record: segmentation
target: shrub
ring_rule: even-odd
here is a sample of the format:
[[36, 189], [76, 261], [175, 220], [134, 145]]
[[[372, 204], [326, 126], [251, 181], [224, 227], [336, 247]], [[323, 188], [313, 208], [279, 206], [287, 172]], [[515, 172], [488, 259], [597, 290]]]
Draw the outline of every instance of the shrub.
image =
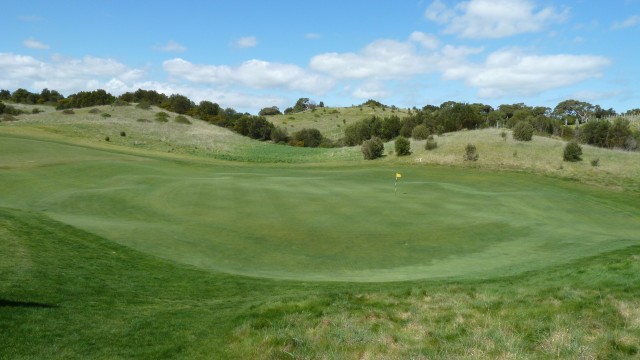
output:
[[436, 141], [432, 135], [429, 135], [426, 142], [425, 147], [426, 150], [433, 150], [437, 148], [437, 146], [438, 146]]
[[31, 112], [33, 114], [37, 114], [42, 112], [44, 111], [38, 108], [33, 108]]
[[8, 122], [6, 121], [16, 121], [19, 119], [14, 116], [14, 115], [9, 114], [6, 114], [2, 115], [2, 121]]
[[157, 112], [155, 115], [155, 120], [159, 122], [168, 122], [168, 118], [170, 116], [165, 112]]
[[109, 142], [110, 141], [110, 137], [108, 136], [106, 136], [105, 139], [106, 142]]
[[148, 123], [152, 121], [147, 119], [141, 118], [140, 118], [135, 121], [143, 123]]
[[89, 113], [92, 114], [97, 114], [101, 111], [97, 108], [91, 108], [93, 109], [89, 110]]
[[125, 131], [121, 131], [120, 134], [120, 136], [125, 137], [126, 136], [126, 132]]
[[467, 161], [477, 161], [479, 157], [477, 150], [475, 145], [469, 143], [469, 144], [466, 145], [465, 150], [464, 160]]
[[106, 118], [112, 117], [111, 116], [111, 114], [107, 113], [103, 113], [102, 112], [101, 117]]
[[580, 145], [574, 140], [567, 143], [564, 149], [563, 156], [563, 160], [565, 161], [574, 162], [581, 161], [582, 149]]
[[410, 141], [406, 138], [402, 136], [398, 136], [395, 141], [394, 145], [397, 156], [403, 156], [411, 154], [410, 149]]
[[176, 123], [185, 124], [189, 125], [192, 124], [186, 117], [182, 115], [177, 115], [174, 120]]
[[68, 115], [72, 115], [76, 113], [71, 109], [64, 109], [62, 112], [62, 113]]
[[591, 166], [594, 167], [598, 167], [599, 165], [599, 158], [595, 158], [590, 161]]
[[503, 130], [504, 131], [501, 131], [500, 135], [505, 142], [507, 139], [507, 132]]
[[281, 127], [277, 126], [272, 129], [270, 135], [271, 140], [275, 143], [285, 143], [288, 141], [289, 137], [286, 128]]
[[304, 147], [317, 147], [321, 144], [323, 137], [321, 133], [318, 129], [312, 128], [305, 128], [293, 134], [293, 138], [298, 142], [302, 142]]
[[429, 130], [425, 125], [421, 124], [413, 128], [411, 135], [412, 138], [416, 140], [423, 140], [427, 139], [430, 134]]
[[151, 105], [149, 101], [145, 100], [141, 100], [136, 106], [136, 108], [140, 108], [141, 109], [146, 110], [150, 109]]
[[111, 104], [114, 106], [128, 106], [131, 105], [127, 102], [121, 99], [117, 99]]
[[384, 150], [384, 145], [381, 139], [377, 137], [372, 137], [371, 139], [364, 141], [361, 147], [362, 152], [365, 160], [372, 160], [377, 158], [382, 157]]
[[529, 123], [524, 121], [519, 121], [513, 128], [513, 135], [512, 135], [515, 140], [522, 141], [531, 141], [533, 134], [534, 130], [533, 126]]

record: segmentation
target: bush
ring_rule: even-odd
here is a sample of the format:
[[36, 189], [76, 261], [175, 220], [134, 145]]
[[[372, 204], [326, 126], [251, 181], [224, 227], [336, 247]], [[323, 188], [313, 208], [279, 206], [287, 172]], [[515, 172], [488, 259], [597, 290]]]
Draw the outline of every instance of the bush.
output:
[[145, 100], [141, 100], [136, 106], [136, 108], [140, 108], [141, 109], [146, 110], [150, 109], [151, 105], [149, 101]]
[[371, 139], [364, 141], [361, 147], [362, 152], [365, 160], [372, 160], [377, 158], [382, 157], [384, 150], [384, 145], [381, 139], [377, 137], [372, 137]]
[[479, 155], [477, 152], [476, 146], [470, 143], [466, 145], [465, 150], [464, 160], [467, 161], [477, 161], [479, 157]]
[[165, 112], [157, 112], [155, 115], [155, 120], [159, 122], [168, 122], [168, 118], [170, 116]]
[[62, 113], [68, 115], [72, 115], [76, 113], [71, 109], [64, 109], [62, 112]]
[[564, 149], [563, 156], [563, 160], [565, 161], [574, 162], [581, 161], [582, 149], [580, 145], [574, 140], [567, 143]]
[[411, 135], [412, 138], [416, 140], [423, 140], [427, 139], [430, 134], [429, 130], [425, 125], [421, 124], [413, 128]]
[[594, 167], [598, 167], [599, 165], [599, 158], [595, 158], [590, 161], [591, 166]]
[[109, 142], [110, 141], [110, 137], [108, 136], [106, 136], [105, 139], [106, 142]]
[[289, 139], [289, 137], [286, 128], [285, 128], [278, 126], [272, 129], [270, 135], [271, 140], [275, 143], [286, 143]]
[[127, 102], [121, 99], [117, 99], [111, 104], [114, 106], [128, 106], [131, 105]]
[[135, 121], [143, 123], [148, 123], [152, 121], [147, 119], [141, 118], [140, 118]]
[[312, 128], [305, 128], [293, 134], [293, 137], [296, 142], [302, 143], [304, 147], [317, 147], [321, 144], [323, 137], [321, 133], [318, 129]]
[[44, 111], [38, 108], [33, 108], [31, 112], [33, 114], [37, 114], [43, 112], [44, 112]]
[[513, 128], [513, 135], [512, 135], [515, 140], [522, 141], [531, 141], [533, 134], [534, 130], [533, 126], [529, 123], [524, 121], [519, 121]]
[[433, 150], [437, 148], [437, 143], [432, 135], [429, 135], [426, 142], [425, 147], [426, 150]]
[[102, 112], [101, 117], [106, 118], [112, 117], [111, 116], [111, 114], [107, 113], [103, 113]]
[[89, 110], [89, 113], [92, 114], [96, 114], [100, 113], [100, 110], [97, 108], [91, 108], [93, 109]]
[[507, 132], [503, 130], [502, 132], [501, 130], [500, 136], [502, 137], [503, 141], [506, 141], [507, 139]]
[[125, 137], [126, 137], [126, 132], [125, 131], [121, 131], [120, 134], [120, 136]]
[[176, 123], [185, 124], [189, 125], [192, 124], [186, 117], [182, 115], [177, 115], [174, 120]]
[[395, 144], [395, 151], [398, 157], [399, 156], [403, 156], [408, 155], [411, 153], [410, 148], [410, 141], [406, 138], [402, 136], [398, 136], [395, 141], [394, 146]]

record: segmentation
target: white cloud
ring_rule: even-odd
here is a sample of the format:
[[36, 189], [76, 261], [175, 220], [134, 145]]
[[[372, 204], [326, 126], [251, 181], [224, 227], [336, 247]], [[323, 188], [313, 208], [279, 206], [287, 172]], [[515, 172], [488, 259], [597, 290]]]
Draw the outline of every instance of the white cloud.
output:
[[256, 37], [252, 36], [247, 36], [249, 37], [244, 37], [240, 38], [235, 41], [235, 46], [239, 48], [248, 48], [257, 46], [257, 41]]
[[23, 41], [23, 46], [30, 49], [45, 50], [50, 49], [49, 45], [43, 43], [37, 40], [33, 39], [27, 39]]
[[559, 13], [552, 6], [539, 9], [529, 0], [471, 0], [458, 3], [454, 8], [450, 8], [440, 0], [434, 0], [424, 13], [426, 18], [446, 26], [443, 33], [456, 34], [462, 38], [501, 38], [524, 33], [530, 33], [542, 31], [551, 24], [563, 21], [566, 17], [567, 11]]
[[[408, 41], [402, 41], [383, 39], [374, 41], [357, 53], [327, 53], [314, 56], [310, 62], [310, 66], [313, 70], [325, 72], [338, 79], [361, 79], [374, 80], [405, 79], [412, 76], [438, 71], [445, 66], [451, 66], [458, 63], [471, 54], [480, 52], [482, 50], [465, 47], [456, 47], [448, 45], [438, 49], [439, 42], [435, 36], [414, 31], [410, 36]], [[416, 47], [416, 43], [420, 45], [420, 49]]]
[[621, 29], [633, 27], [639, 24], [640, 24], [640, 15], [634, 15], [622, 21], [616, 22], [612, 25], [612, 29]]
[[186, 47], [172, 40], [170, 40], [165, 44], [161, 46], [156, 47], [157, 50], [165, 52], [172, 52], [177, 53], [186, 51]]
[[444, 71], [443, 77], [448, 80], [464, 80], [466, 85], [477, 88], [479, 96], [486, 98], [494, 98], [514, 94], [526, 96], [536, 95], [544, 91], [572, 85], [588, 79], [599, 77], [604, 67], [610, 65], [610, 60], [604, 57], [589, 55], [535, 55], [525, 54], [516, 49], [498, 51], [489, 55], [483, 64], [468, 64], [452, 67]]
[[333, 80], [310, 72], [294, 64], [286, 64], [274, 63], [258, 60], [249, 60], [236, 67], [224, 65], [202, 65], [194, 64], [179, 58], [163, 62], [163, 69], [175, 78], [190, 81], [188, 82], [211, 84], [221, 86], [245, 86], [257, 89], [262, 89], [274, 87], [281, 87], [293, 90], [299, 90], [317, 94], [321, 94], [329, 90], [334, 84]]
[[81, 59], [67, 59], [56, 55], [50, 62], [39, 61], [32, 57], [9, 53], [0, 53], [0, 78], [4, 79], [1, 85], [5, 88], [15, 88], [22, 87], [36, 90], [44, 88], [55, 89], [64, 93], [76, 92], [83, 90], [93, 90], [104, 87], [110, 80], [131, 81], [141, 78], [145, 72], [140, 69], [133, 69], [112, 59], [107, 59], [87, 56]]
[[359, 87], [355, 89], [352, 93], [353, 96], [360, 99], [380, 99], [389, 96], [389, 91], [385, 90], [384, 86], [381, 82], [375, 81], [370, 82], [366, 82]]
[[305, 38], [310, 39], [317, 39], [321, 38], [321, 35], [316, 33], [307, 33], [306, 35], [305, 33]]

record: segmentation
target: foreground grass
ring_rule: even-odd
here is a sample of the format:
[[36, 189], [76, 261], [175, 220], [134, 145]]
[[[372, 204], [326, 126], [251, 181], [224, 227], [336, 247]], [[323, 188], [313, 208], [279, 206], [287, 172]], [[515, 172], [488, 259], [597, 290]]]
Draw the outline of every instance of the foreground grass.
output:
[[346, 359], [373, 358], [397, 359], [586, 358], [635, 358], [640, 352], [640, 248], [633, 247], [537, 272], [492, 280], [465, 282], [419, 282], [374, 284], [285, 282], [254, 279], [212, 273], [178, 265], [145, 255], [35, 213], [2, 208], [0, 212], [0, 273], [0, 358], [78, 358], [222, 358], [287, 359], [291, 358]]

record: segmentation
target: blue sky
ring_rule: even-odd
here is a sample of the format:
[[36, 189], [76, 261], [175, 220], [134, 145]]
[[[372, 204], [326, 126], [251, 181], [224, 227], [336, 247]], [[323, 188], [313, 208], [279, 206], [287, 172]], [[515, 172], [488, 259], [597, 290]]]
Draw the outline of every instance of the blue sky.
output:
[[0, 26], [0, 89], [14, 90], [21, 87], [36, 92], [48, 87], [66, 95], [83, 90], [105, 89], [115, 95], [141, 88], [186, 95], [194, 101], [209, 100], [237, 110], [255, 113], [264, 106], [291, 107], [299, 97], [307, 97], [330, 106], [349, 106], [373, 99], [401, 107], [438, 105], [445, 101], [480, 102], [494, 106], [522, 102], [528, 105], [553, 107], [567, 98], [586, 101], [622, 112], [640, 106], [640, 0], [587, 1], [505, 0], [326, 1], [314, 3], [295, 1], [126, 1], [122, 0], [60, 1], [6, 1]]

